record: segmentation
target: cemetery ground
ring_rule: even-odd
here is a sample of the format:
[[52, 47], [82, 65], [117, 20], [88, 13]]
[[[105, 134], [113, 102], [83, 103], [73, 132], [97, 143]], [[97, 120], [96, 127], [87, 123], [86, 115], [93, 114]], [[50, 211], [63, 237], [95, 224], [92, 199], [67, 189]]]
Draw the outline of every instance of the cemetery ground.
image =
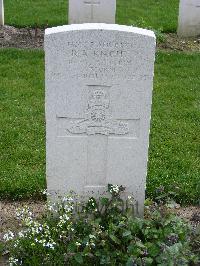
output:
[[[21, 28], [17, 28], [13, 26], [9, 26], [0, 26], [0, 47], [5, 48], [20, 48], [25, 49], [23, 48], [38, 49], [43, 48], [44, 36], [44, 28], [39, 28], [38, 26], [31, 28], [32, 27]], [[156, 32], [157, 36], [157, 45], [159, 50], [168, 51], [173, 51], [196, 52], [200, 52], [200, 37], [183, 38], [179, 38], [176, 33], [170, 33], [162, 32], [159, 30]]]
[[[0, 54], [0, 64], [1, 96], [1, 135], [1, 164], [0, 197], [2, 201], [0, 214], [1, 220], [0, 240], [4, 233], [9, 228], [13, 229], [17, 227], [16, 219], [12, 216], [15, 208], [27, 204], [33, 207], [35, 213], [41, 214], [44, 209], [44, 202], [40, 201], [43, 196], [41, 192], [45, 187], [45, 132], [44, 109], [44, 53], [40, 50], [1, 49]], [[200, 100], [199, 81], [200, 53], [191, 53], [159, 51], [156, 56], [153, 102], [151, 134], [150, 141], [149, 166], [147, 184], [147, 196], [153, 198], [157, 196], [157, 188], [164, 187], [166, 191], [177, 193], [173, 196], [177, 203], [184, 205], [199, 205], [199, 173], [200, 167], [199, 154], [199, 141], [198, 134], [199, 130]], [[188, 207], [182, 209], [178, 208], [178, 213], [189, 220], [199, 213], [199, 207]], [[21, 202], [10, 203], [10, 200], [21, 200]]]
[[[45, 180], [45, 132], [44, 109], [44, 51], [37, 50], [1, 49], [0, 54], [0, 61], [5, 63], [0, 65], [2, 110], [1, 115], [2, 134], [1, 139], [1, 164], [0, 197], [0, 242], [5, 232], [10, 229], [15, 231], [19, 223], [13, 215], [17, 207], [30, 206], [36, 216], [40, 216], [46, 208], [41, 191], [46, 187]], [[157, 191], [164, 188], [167, 193], [183, 206], [190, 206], [180, 208], [178, 203], [176, 213], [186, 219], [196, 226], [199, 222], [199, 199], [199, 173], [200, 163], [198, 155], [199, 149], [199, 141], [198, 137], [199, 127], [198, 121], [200, 113], [200, 97], [198, 72], [200, 67], [200, 54], [196, 53], [165, 52], [159, 51], [156, 56], [153, 102], [151, 134], [150, 140], [149, 163], [147, 186], [147, 196], [154, 199], [158, 196]], [[0, 244], [0, 254], [4, 246]]]
[[[156, 58], [153, 103], [148, 179], [147, 190], [147, 195], [155, 198], [156, 194], [156, 189], [161, 186], [165, 187], [167, 191], [176, 188], [176, 194], [175, 198], [179, 203], [186, 204], [198, 204], [199, 198], [199, 177], [200, 163], [198, 155], [199, 149], [199, 141], [197, 132], [199, 132], [199, 123], [198, 123], [200, 112], [199, 106], [200, 90], [199, 92], [200, 81], [198, 75], [200, 64], [200, 55], [195, 53], [191, 54], [162, 52], [158, 52]], [[2, 173], [0, 181], [0, 198], [5, 199], [18, 200], [32, 197], [35, 199], [41, 198], [41, 190], [45, 188], [45, 132], [44, 109], [44, 55], [43, 51], [33, 50], [2, 49], [0, 53], [1, 62], [5, 62], [0, 65], [2, 110], [1, 115], [2, 132], [1, 153], [1, 169]]]

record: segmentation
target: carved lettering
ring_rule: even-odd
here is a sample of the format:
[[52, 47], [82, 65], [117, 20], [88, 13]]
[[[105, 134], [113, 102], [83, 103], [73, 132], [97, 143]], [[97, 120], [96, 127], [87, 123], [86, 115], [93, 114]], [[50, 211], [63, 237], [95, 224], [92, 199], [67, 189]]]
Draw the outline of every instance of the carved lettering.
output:
[[127, 51], [119, 50], [110, 50], [112, 51], [106, 50], [94, 50], [90, 51], [82, 50], [73, 50], [75, 49], [71, 50], [71, 56], [74, 57], [86, 56], [86, 57], [90, 55], [92, 56], [101, 57], [124, 57], [126, 52]]
[[99, 49], [99, 47], [103, 48], [107, 48], [114, 49], [112, 48], [125, 49], [130, 48], [134, 46], [134, 44], [133, 43], [125, 42], [100, 42], [90, 41], [86, 42], [76, 41], [70, 41], [66, 43], [66, 45], [72, 48], [94, 47], [98, 49]]

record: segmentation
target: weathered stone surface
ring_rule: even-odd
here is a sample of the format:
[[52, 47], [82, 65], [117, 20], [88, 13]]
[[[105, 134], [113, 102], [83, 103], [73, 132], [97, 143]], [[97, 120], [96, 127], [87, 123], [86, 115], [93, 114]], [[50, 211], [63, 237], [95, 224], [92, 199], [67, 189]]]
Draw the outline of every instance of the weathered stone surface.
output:
[[200, 35], [200, 0], [180, 0], [179, 15], [178, 35], [181, 37], [189, 37], [196, 36]]
[[150, 123], [155, 46], [155, 37], [153, 32], [132, 27], [106, 24], [79, 24], [68, 26], [58, 27], [45, 30], [46, 74], [46, 117], [47, 139], [47, 183], [49, 192], [57, 192], [62, 193], [73, 190], [80, 194], [101, 193], [105, 190], [108, 183], [126, 186], [128, 193], [132, 193], [137, 203], [138, 213], [142, 214], [145, 192], [145, 187], [147, 168]]
[[116, 4], [116, 0], [69, 0], [69, 24], [90, 23], [107, 23], [114, 24], [115, 22]]
[[0, 0], [0, 25], [4, 25], [4, 4], [3, 0]]

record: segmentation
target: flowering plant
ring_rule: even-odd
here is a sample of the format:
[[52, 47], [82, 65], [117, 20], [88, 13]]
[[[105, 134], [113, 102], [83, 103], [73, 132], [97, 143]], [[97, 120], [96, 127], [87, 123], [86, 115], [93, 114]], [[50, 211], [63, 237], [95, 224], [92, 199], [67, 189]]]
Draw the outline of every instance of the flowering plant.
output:
[[122, 186], [112, 185], [108, 184], [108, 197], [101, 197], [97, 200], [94, 198], [89, 198], [87, 202], [78, 202], [76, 197], [72, 194], [61, 199], [59, 202], [48, 205], [46, 215], [40, 220], [36, 220], [31, 211], [27, 208], [17, 211], [17, 217], [21, 221], [22, 229], [19, 233], [8, 232], [4, 237], [10, 254], [10, 265], [46, 265], [50, 266], [61, 265], [163, 265], [189, 265], [189, 263], [198, 263], [198, 257], [191, 251], [190, 240], [191, 229], [188, 224], [168, 211], [168, 208], [164, 205], [154, 204], [150, 201], [146, 201], [145, 214], [144, 218], [135, 217], [133, 210], [134, 199], [130, 196], [126, 202], [125, 207], [122, 208], [124, 200], [120, 194], [125, 190]]

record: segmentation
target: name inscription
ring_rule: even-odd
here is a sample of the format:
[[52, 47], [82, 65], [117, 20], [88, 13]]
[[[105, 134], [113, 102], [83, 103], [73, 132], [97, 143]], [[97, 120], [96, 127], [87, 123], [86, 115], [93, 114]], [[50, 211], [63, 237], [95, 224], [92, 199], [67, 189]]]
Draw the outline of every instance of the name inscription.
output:
[[124, 57], [126, 52], [127, 51], [117, 50], [72, 50], [71, 52], [71, 56], [73, 57], [86, 56], [86, 57], [88, 56], [107, 57]]
[[125, 42], [117, 42], [109, 41], [111, 42], [97, 41], [90, 40], [95, 36], [89, 38], [89, 40], [84, 42], [78, 41], [74, 41], [63, 43], [63, 51], [62, 55], [63, 67], [64, 65], [62, 73], [59, 66], [57, 69], [58, 73], [54, 68], [54, 73], [52, 73], [53, 76], [57, 76], [57, 78], [64, 76], [68, 79], [86, 80], [105, 79], [117, 80], [126, 79], [130, 80], [135, 79], [144, 79], [144, 77], [138, 76], [138, 69], [144, 68], [146, 67], [145, 56], [141, 55], [141, 58], [139, 62], [137, 56], [132, 51], [138, 47], [137, 41], [135, 42], [123, 41]]

